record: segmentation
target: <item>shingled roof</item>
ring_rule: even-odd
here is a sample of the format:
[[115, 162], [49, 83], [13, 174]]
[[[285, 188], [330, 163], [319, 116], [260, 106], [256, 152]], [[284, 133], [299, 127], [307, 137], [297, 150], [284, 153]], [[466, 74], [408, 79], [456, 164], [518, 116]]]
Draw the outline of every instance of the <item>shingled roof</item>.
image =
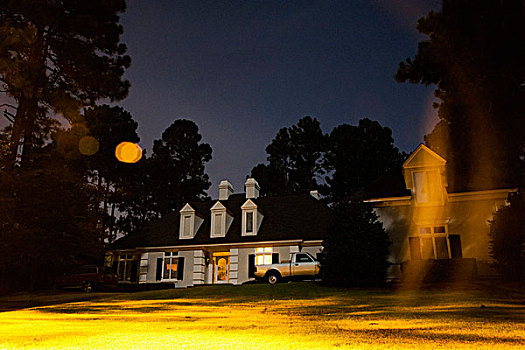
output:
[[411, 194], [410, 190], [406, 189], [405, 181], [402, 172], [402, 166], [393, 168], [359, 192], [359, 197], [363, 199], [385, 198], [390, 197], [399, 197], [410, 196]]
[[244, 193], [231, 195], [228, 200], [221, 202], [233, 216], [233, 221], [225, 237], [210, 238], [210, 232], [211, 214], [210, 209], [218, 200], [211, 200], [189, 203], [194, 210], [204, 217], [204, 221], [193, 239], [179, 239], [179, 230], [180, 214], [176, 212], [171, 213], [160, 219], [149, 224], [142, 230], [117, 240], [113, 245], [111, 249], [131, 249], [139, 247], [156, 247], [250, 242], [287, 240], [294, 239], [313, 240], [324, 239], [328, 232], [328, 228], [332, 213], [331, 209], [321, 202], [308, 194], [300, 194], [281, 196], [260, 197], [252, 200], [258, 207], [258, 209], [264, 216], [260, 227], [256, 236], [241, 236], [241, 207], [247, 199]]

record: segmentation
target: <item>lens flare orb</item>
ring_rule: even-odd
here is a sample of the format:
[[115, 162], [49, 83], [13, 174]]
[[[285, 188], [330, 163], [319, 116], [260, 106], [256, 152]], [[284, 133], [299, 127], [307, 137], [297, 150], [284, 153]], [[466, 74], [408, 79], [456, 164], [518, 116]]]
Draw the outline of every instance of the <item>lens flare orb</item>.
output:
[[91, 136], [83, 136], [79, 141], [78, 147], [81, 154], [89, 156], [93, 155], [98, 152], [99, 148], [99, 144], [98, 140]]
[[142, 155], [142, 151], [141, 147], [137, 144], [130, 142], [122, 142], [116, 147], [115, 154], [116, 158], [121, 162], [126, 163], [136, 163], [141, 159]]

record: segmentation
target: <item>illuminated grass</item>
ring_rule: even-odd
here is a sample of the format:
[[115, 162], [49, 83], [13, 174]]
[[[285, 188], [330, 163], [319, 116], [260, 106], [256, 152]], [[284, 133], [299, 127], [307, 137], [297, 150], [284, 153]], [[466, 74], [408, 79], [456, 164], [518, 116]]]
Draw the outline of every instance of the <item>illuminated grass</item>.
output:
[[523, 295], [480, 290], [456, 291], [386, 291], [344, 290], [323, 288], [311, 283], [294, 283], [277, 285], [215, 286], [194, 288], [186, 290], [169, 290], [124, 294], [103, 295], [94, 300], [44, 306], [0, 313], [0, 348], [13, 349], [45, 348], [54, 349], [145, 349], [165, 347], [183, 349], [309, 349], [354, 348], [466, 349], [521, 348], [525, 343], [525, 308]]

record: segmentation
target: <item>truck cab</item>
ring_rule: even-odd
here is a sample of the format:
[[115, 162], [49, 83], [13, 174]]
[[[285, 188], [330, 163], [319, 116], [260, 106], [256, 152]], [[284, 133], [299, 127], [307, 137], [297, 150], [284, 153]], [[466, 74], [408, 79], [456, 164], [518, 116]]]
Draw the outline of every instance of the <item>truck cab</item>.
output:
[[312, 278], [319, 274], [320, 264], [311, 254], [305, 252], [293, 253], [292, 252], [290, 261], [283, 261], [277, 264], [263, 265], [255, 265], [255, 276], [257, 279], [264, 280], [270, 284], [274, 284], [283, 279], [301, 279]]

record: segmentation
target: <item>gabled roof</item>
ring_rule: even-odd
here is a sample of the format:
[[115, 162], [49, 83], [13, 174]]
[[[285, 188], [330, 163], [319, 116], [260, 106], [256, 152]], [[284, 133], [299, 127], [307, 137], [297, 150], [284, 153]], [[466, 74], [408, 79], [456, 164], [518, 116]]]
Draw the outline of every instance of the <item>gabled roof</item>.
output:
[[403, 164], [403, 168], [427, 167], [440, 166], [444, 166], [447, 161], [435, 152], [423, 144], [420, 144], [416, 149], [407, 159]]
[[201, 202], [190, 202], [191, 207], [204, 216], [204, 221], [193, 239], [179, 239], [179, 228], [180, 216], [179, 212], [173, 212], [158, 220], [149, 224], [141, 231], [118, 240], [113, 244], [112, 249], [130, 249], [138, 247], [154, 247], [169, 246], [250, 242], [287, 240], [292, 239], [316, 240], [325, 238], [327, 234], [332, 212], [325, 204], [308, 194], [301, 194], [281, 196], [262, 197], [255, 199], [251, 199], [264, 214], [262, 223], [256, 236], [242, 236], [241, 220], [242, 212], [241, 207], [247, 200], [244, 194], [235, 194], [230, 196], [228, 200], [221, 202], [233, 216], [233, 221], [225, 237], [210, 238], [211, 207], [216, 204], [216, 200], [209, 200]]

